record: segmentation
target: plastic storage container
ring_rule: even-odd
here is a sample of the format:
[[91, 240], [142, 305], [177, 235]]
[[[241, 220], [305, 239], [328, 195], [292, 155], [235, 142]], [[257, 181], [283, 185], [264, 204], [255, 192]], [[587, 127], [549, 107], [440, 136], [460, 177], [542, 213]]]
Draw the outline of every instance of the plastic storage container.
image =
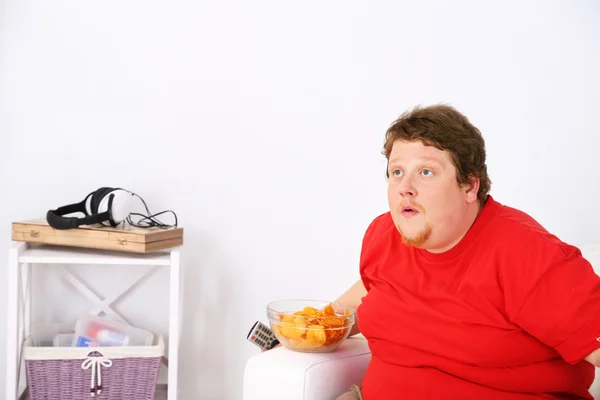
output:
[[62, 334], [58, 334], [54, 336], [53, 343], [54, 347], [71, 347], [72, 345], [74, 333], [64, 333]]
[[75, 332], [72, 343], [72, 347], [103, 347], [126, 346], [150, 346], [154, 341], [154, 336], [151, 332], [131, 326], [127, 324], [106, 318], [92, 315], [87, 315], [78, 319], [75, 328]]
[[[51, 347], [55, 345], [54, 339], [57, 335], [68, 334], [73, 334], [75, 325], [67, 323], [37, 323], [31, 326], [31, 333], [30, 333], [32, 345], [36, 347]], [[67, 346], [71, 345], [70, 341]]]

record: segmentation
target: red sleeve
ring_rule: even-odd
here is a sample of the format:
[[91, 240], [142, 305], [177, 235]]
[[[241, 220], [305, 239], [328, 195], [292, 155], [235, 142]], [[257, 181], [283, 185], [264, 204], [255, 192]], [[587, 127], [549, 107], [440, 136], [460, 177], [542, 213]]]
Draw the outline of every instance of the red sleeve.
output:
[[574, 364], [582, 360], [592, 352], [600, 347], [600, 278], [595, 273], [591, 265], [581, 254], [577, 248], [569, 246], [563, 246], [553, 261], [535, 283], [515, 317], [515, 322], [526, 331], [547, 345], [553, 348], [568, 362]]
[[378, 222], [382, 219], [383, 216], [379, 216], [371, 222], [364, 235], [362, 242], [362, 246], [360, 258], [360, 274], [363, 284], [368, 293], [372, 281], [371, 276], [373, 272], [372, 258], [373, 250], [372, 243], [373, 239], [376, 235]]

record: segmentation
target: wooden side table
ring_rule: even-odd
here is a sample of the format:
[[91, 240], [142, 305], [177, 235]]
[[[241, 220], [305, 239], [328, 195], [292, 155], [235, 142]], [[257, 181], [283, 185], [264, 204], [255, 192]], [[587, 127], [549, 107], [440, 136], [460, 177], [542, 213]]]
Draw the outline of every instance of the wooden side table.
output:
[[[138, 283], [161, 267], [169, 267], [169, 310], [168, 357], [163, 360], [168, 369], [167, 383], [159, 381], [159, 390], [166, 388], [168, 400], [176, 400], [178, 396], [178, 362], [181, 320], [181, 301], [182, 297], [180, 248], [142, 254], [35, 244], [15, 241], [8, 254], [7, 307], [6, 377], [5, 400], [22, 399], [26, 393], [27, 384], [24, 378], [24, 363], [22, 359], [22, 350], [24, 341], [31, 332], [31, 303], [32, 299], [31, 282], [32, 268], [41, 267], [45, 264], [57, 264], [61, 266], [61, 272], [67, 280], [85, 296], [97, 305], [89, 313], [96, 314], [103, 312], [112, 318], [125, 320], [110, 307], [111, 303], [134, 288]], [[81, 280], [70, 271], [70, 266], [77, 265], [113, 265], [117, 266], [140, 265], [149, 267], [148, 271], [136, 281], [119, 292], [114, 292], [105, 299], [101, 299]]]

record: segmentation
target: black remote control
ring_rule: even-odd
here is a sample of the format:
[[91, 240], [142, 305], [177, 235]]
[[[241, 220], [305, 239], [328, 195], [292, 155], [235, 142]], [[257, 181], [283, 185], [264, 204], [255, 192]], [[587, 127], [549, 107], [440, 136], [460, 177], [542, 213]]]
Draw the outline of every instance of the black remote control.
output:
[[253, 343], [263, 350], [269, 350], [279, 344], [278, 340], [270, 329], [259, 321], [257, 321], [252, 327], [248, 333], [247, 340]]

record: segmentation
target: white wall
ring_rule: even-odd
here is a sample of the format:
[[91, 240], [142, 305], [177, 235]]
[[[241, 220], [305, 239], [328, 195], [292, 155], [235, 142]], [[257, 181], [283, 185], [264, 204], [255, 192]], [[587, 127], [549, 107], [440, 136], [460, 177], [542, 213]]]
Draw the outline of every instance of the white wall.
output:
[[[447, 2], [324, 2], [240, 1], [186, 2], [110, 1], [0, 1], [0, 226], [5, 247], [9, 247], [11, 221], [44, 216], [46, 210], [81, 198], [102, 185], [123, 186], [143, 195], [153, 210], [175, 209], [185, 230], [185, 305], [182, 359], [182, 399], [240, 399], [244, 362], [258, 350], [244, 340], [253, 321], [265, 318], [265, 305], [271, 300], [294, 297], [333, 299], [358, 278], [357, 266], [362, 234], [371, 219], [386, 209], [383, 155], [379, 155], [386, 126], [404, 110], [418, 104], [448, 102], [464, 112], [482, 131], [487, 141], [494, 196], [498, 201], [524, 209], [565, 240], [575, 243], [599, 242], [600, 116], [600, 3], [593, 1], [465, 1], [451, 7]], [[137, 323], [154, 328], [167, 312], [157, 295], [166, 275], [157, 275], [139, 304], [130, 299], [122, 301]], [[89, 303], [56, 299], [53, 319], [86, 311]], [[54, 292], [61, 282], [38, 278], [38, 286]], [[114, 282], [101, 274], [95, 281], [107, 294]], [[5, 316], [5, 297], [0, 298], [0, 318]], [[4, 343], [5, 327], [1, 326], [0, 343]], [[5, 257], [0, 257], [0, 269], [5, 270]]]

